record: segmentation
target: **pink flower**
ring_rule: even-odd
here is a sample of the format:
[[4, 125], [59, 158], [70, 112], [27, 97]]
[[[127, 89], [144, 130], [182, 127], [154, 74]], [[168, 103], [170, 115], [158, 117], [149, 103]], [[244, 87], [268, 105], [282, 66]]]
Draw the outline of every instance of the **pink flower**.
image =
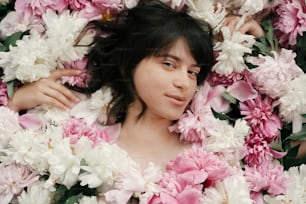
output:
[[229, 103], [222, 97], [222, 93], [226, 90], [222, 85], [218, 86], [212, 87], [206, 81], [199, 91], [194, 97], [190, 106], [186, 111], [179, 119], [176, 124], [170, 127], [170, 131], [175, 131], [181, 133], [181, 139], [186, 141], [195, 142], [201, 143], [203, 139], [207, 136], [205, 129], [211, 127], [211, 122], [206, 121], [216, 120], [212, 113], [211, 108], [218, 112], [227, 112], [229, 109]]
[[87, 58], [84, 58], [80, 60], [77, 60], [68, 64], [66, 64], [64, 65], [66, 69], [76, 69], [82, 71], [82, 72], [80, 75], [76, 76], [63, 76], [62, 79], [62, 83], [67, 83], [72, 86], [85, 87], [86, 85], [86, 81], [88, 77], [87, 73], [85, 72], [87, 64]]
[[96, 19], [100, 19], [102, 14], [102, 17], [106, 15], [106, 19], [111, 18], [113, 13], [116, 13], [122, 9], [123, 9], [124, 5], [122, 4], [121, 0], [93, 0], [90, 2], [86, 2], [84, 7], [80, 10], [80, 16], [87, 19], [91, 20]]
[[89, 1], [87, 0], [68, 0], [70, 8], [73, 10], [79, 11], [83, 9], [86, 5], [86, 3]]
[[8, 102], [8, 100], [7, 87], [5, 83], [3, 83], [0, 79], [0, 106], [2, 105], [6, 106]]
[[25, 187], [27, 187], [31, 186], [34, 182], [38, 180], [39, 178], [36, 173], [32, 172], [26, 167], [22, 165], [16, 164], [8, 165], [4, 165], [2, 162], [0, 165], [0, 199], [1, 203], [10, 203], [10, 202], [14, 196], [20, 194]]
[[253, 129], [258, 129], [257, 132], [261, 132], [265, 137], [265, 138], [269, 143], [274, 140], [278, 139], [278, 132], [280, 128], [281, 130], [282, 125], [281, 121], [279, 117], [276, 113], [274, 113], [273, 101], [270, 97], [266, 97], [263, 99], [259, 94], [258, 97], [252, 100], [250, 100], [240, 103], [239, 106], [241, 114], [244, 115], [244, 118]]
[[88, 125], [84, 119], [80, 119], [72, 118], [74, 119], [67, 120], [63, 125], [64, 132], [63, 133], [64, 137], [68, 137], [70, 138], [70, 142], [71, 144], [75, 144], [81, 137], [87, 137], [93, 144], [94, 147], [102, 142], [112, 143], [118, 138], [120, 131], [121, 126], [122, 125], [118, 124], [112, 126], [108, 126], [100, 127], [99, 126], [95, 124], [91, 125]]
[[68, 1], [66, 0], [52, 0], [54, 1], [46, 0], [16, 0], [15, 5], [15, 10], [20, 13], [21, 13], [26, 17], [24, 18], [28, 19], [33, 16], [41, 17], [46, 11], [48, 9], [50, 9], [54, 11], [61, 12], [68, 6]]
[[97, 141], [96, 140], [97, 135], [97, 131], [93, 128], [87, 125], [87, 123], [82, 119], [69, 119], [71, 120], [67, 120], [63, 125], [64, 131], [64, 137], [68, 137], [70, 138], [70, 142], [71, 144], [75, 144], [81, 137], [86, 137], [93, 142]]
[[306, 31], [306, 6], [304, 1], [302, 0], [283, 0], [281, 2], [276, 10], [276, 12], [278, 16], [277, 20], [274, 23], [275, 28], [280, 32], [276, 33], [279, 35], [279, 41], [283, 46], [287, 47], [288, 44], [292, 46], [293, 46], [297, 43], [296, 42], [298, 35], [302, 35], [304, 34], [302, 33]]
[[[194, 184], [204, 183], [203, 177], [207, 174], [207, 180], [205, 177], [205, 186], [209, 186], [215, 183], [215, 181], [222, 179], [228, 176], [232, 173], [230, 169], [226, 163], [218, 157], [212, 153], [204, 151], [202, 148], [193, 148], [178, 155], [176, 159], [171, 161], [167, 163], [166, 167], [165, 167], [167, 171], [174, 171], [179, 174], [183, 175], [187, 175], [191, 173], [194, 175], [192, 176], [188, 176], [192, 181], [189, 182], [197, 182]], [[194, 172], [198, 172], [195, 175]], [[203, 178], [201, 179], [198, 178]]]
[[212, 72], [208, 75], [207, 80], [212, 86], [221, 85], [227, 86], [231, 85], [235, 82], [237, 81], [244, 80], [246, 76], [247, 71], [245, 71], [241, 73], [233, 72], [228, 75], [224, 75], [214, 72]]
[[259, 165], [267, 161], [269, 162], [272, 161], [272, 156], [273, 156], [271, 152], [270, 143], [269, 143], [265, 140], [263, 136], [257, 133], [251, 132], [249, 136], [246, 139], [245, 143], [247, 150], [247, 154], [245, 158], [244, 159], [245, 163], [249, 165], [250, 166], [254, 166]]
[[267, 56], [263, 56], [261, 55], [257, 58], [252, 57], [248, 58], [249, 62], [257, 66], [256, 68], [250, 70], [252, 83], [257, 87], [260, 93], [265, 94], [269, 96], [274, 99], [283, 95], [287, 91], [288, 83], [295, 78], [299, 76], [304, 74], [301, 68], [297, 66], [294, 59], [296, 56], [296, 54], [292, 52], [292, 50], [281, 49], [279, 54], [274, 51], [274, 58]]
[[254, 196], [259, 196], [258, 193], [260, 193], [260, 197], [262, 197], [262, 195], [263, 191], [267, 191], [269, 194], [273, 196], [281, 194], [285, 194], [286, 190], [286, 187], [289, 183], [289, 179], [284, 175], [284, 171], [283, 167], [279, 164], [272, 163], [268, 162], [265, 162], [258, 166], [250, 167], [246, 166], [245, 170], [245, 174], [246, 180], [249, 183], [251, 191], [251, 196], [252, 196], [254, 200], [262, 200], [262, 198], [254, 198]]
[[[200, 200], [202, 195], [202, 191], [203, 185], [193, 181], [194, 177], [189, 175], [179, 174], [173, 171], [170, 171], [165, 173], [162, 180], [159, 183], [162, 188], [161, 192], [158, 196], [154, 196], [149, 203], [152, 204], [174, 204], [187, 203], [200, 204]], [[203, 176], [204, 181], [206, 176], [204, 173]]]

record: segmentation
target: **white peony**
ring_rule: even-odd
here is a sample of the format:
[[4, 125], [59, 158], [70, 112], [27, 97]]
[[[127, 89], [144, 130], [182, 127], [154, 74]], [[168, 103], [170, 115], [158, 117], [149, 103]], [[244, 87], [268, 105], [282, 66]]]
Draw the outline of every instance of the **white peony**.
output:
[[49, 166], [46, 157], [45, 159], [45, 154], [48, 150], [48, 143], [49, 137], [42, 132], [35, 132], [31, 130], [22, 130], [15, 133], [8, 145], [8, 148], [0, 151], [6, 155], [1, 157], [1, 161], [6, 163], [10, 163], [14, 162], [29, 166], [33, 169], [35, 169], [38, 173], [43, 174], [47, 171]]
[[305, 74], [293, 79], [290, 83], [289, 81], [287, 89], [288, 87], [287, 93], [280, 97], [279, 101], [280, 103], [280, 114], [283, 119], [288, 122], [293, 122], [293, 132], [297, 132], [301, 129], [303, 120], [301, 114], [305, 114], [306, 112], [306, 88], [305, 90], [306, 84], [306, 74]]
[[2, 106], [0, 106], [0, 149], [6, 148], [11, 138], [13, 138], [16, 132], [21, 128], [19, 125], [18, 117], [18, 113], [15, 112], [6, 107]]
[[32, 185], [33, 186], [28, 187], [26, 191], [23, 191], [17, 199], [19, 204], [51, 204], [51, 202], [52, 192], [44, 187], [44, 182], [42, 181], [37, 181], [37, 182]]
[[109, 104], [112, 99], [112, 96], [111, 89], [107, 87], [103, 87], [91, 95], [90, 98], [83, 100], [72, 108], [70, 114], [75, 117], [78, 118], [82, 118], [90, 125], [94, 123], [97, 119], [102, 124], [104, 124], [107, 120], [107, 112], [106, 114], [108, 104]]
[[8, 4], [10, 0], [0, 0], [0, 5], [4, 5]]
[[232, 35], [228, 27], [223, 27], [221, 30], [224, 38], [224, 42], [217, 42], [213, 49], [218, 52], [217, 63], [213, 66], [212, 70], [220, 74], [228, 75], [233, 72], [237, 72], [239, 73], [243, 72], [246, 68], [244, 61], [243, 55], [246, 53], [251, 53], [251, 48], [255, 42], [254, 36], [250, 35], [243, 34], [238, 31], [233, 31]]
[[85, 54], [87, 54], [89, 49], [88, 45], [92, 42], [93, 38], [93, 33], [88, 32], [82, 39], [82, 41], [78, 42], [77, 41], [80, 34], [87, 22], [87, 20], [79, 17], [77, 12], [71, 14], [69, 10], [66, 10], [60, 14], [57, 15], [53, 10], [47, 10], [45, 14], [43, 14], [42, 18], [46, 26], [46, 34], [48, 41], [49, 46], [51, 47], [51, 51], [53, 55], [57, 57], [61, 63], [66, 62], [71, 62], [83, 58]]
[[88, 197], [90, 196], [83, 196], [79, 201], [78, 199], [78, 204], [106, 204], [106, 203], [97, 199], [98, 198], [94, 196]]
[[244, 146], [244, 140], [245, 136], [247, 136], [249, 132], [249, 126], [248, 126], [246, 121], [244, 120], [237, 120], [233, 128], [227, 121], [224, 121], [216, 119], [217, 120], [212, 121], [212, 125], [213, 124], [211, 128], [207, 128], [206, 130], [209, 136], [203, 140], [205, 149], [207, 149], [207, 151], [220, 152], [224, 150], [235, 150], [240, 151]]
[[0, 22], [0, 38], [4, 39], [9, 36], [16, 32], [25, 32], [26, 30], [30, 30], [30, 33], [35, 33], [33, 32], [41, 33], [45, 30], [40, 19], [33, 16], [29, 18], [24, 18], [22, 14], [18, 12], [14, 11], [10, 11]]
[[285, 172], [286, 176], [290, 178], [291, 182], [286, 186], [286, 194], [284, 195], [280, 195], [273, 197], [269, 195], [264, 195], [264, 203], [267, 204], [305, 204], [306, 202], [306, 165], [302, 164], [301, 166], [297, 167], [293, 167], [289, 168], [289, 170]]
[[47, 160], [49, 165], [48, 172], [50, 173], [49, 180], [47, 183], [51, 183], [55, 182], [60, 184], [64, 184], [68, 189], [72, 186], [77, 183], [79, 172], [80, 174], [80, 159], [76, 156], [74, 154], [71, 148], [70, 143], [70, 138], [61, 139], [63, 138], [52, 138], [48, 144], [50, 148], [45, 154]]
[[250, 197], [250, 193], [249, 188], [244, 176], [237, 174], [236, 175], [230, 176], [226, 178], [222, 181], [218, 181], [214, 187], [206, 188], [204, 194], [202, 201], [203, 204], [225, 204], [223, 203], [230, 204], [251, 204], [254, 202], [253, 201]]
[[16, 78], [23, 82], [32, 82], [37, 80], [43, 77], [48, 77], [51, 71], [56, 68], [56, 62], [54, 56], [51, 54], [49, 46], [46, 40], [42, 37], [37, 34], [34, 34], [30, 36], [27, 35], [22, 38], [23, 39], [16, 42], [16, 47], [11, 46], [9, 52], [0, 52], [0, 66], [4, 69], [4, 74], [3, 81], [6, 82], [16, 79]]
[[203, 20], [210, 24], [211, 27], [213, 28], [214, 32], [219, 32], [220, 29], [222, 25], [224, 19], [227, 14], [227, 13], [224, 7], [219, 2], [215, 3], [212, 2], [214, 1], [208, 0], [187, 0], [186, 4], [188, 7], [188, 14], [197, 19]]
[[101, 143], [100, 145], [93, 148], [91, 145], [92, 144], [87, 138], [83, 137], [75, 144], [74, 149], [75, 153], [80, 159], [84, 159], [86, 164], [81, 167], [83, 171], [79, 176], [79, 180], [81, 181], [81, 185], [88, 185], [91, 189], [102, 185], [103, 184], [109, 185], [113, 185], [114, 180], [114, 176], [120, 172], [128, 167], [131, 162], [126, 152], [119, 148], [117, 145], [113, 144]]

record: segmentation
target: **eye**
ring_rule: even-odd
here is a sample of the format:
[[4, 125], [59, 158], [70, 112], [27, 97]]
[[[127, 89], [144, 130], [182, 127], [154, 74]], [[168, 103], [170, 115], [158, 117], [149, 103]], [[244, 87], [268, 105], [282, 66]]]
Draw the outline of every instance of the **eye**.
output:
[[191, 75], [191, 76], [196, 78], [199, 74], [200, 72], [200, 68], [193, 68], [195, 69], [190, 69], [186, 72]]
[[169, 61], [165, 61], [161, 63], [167, 67], [171, 68], [175, 68], [175, 64]]

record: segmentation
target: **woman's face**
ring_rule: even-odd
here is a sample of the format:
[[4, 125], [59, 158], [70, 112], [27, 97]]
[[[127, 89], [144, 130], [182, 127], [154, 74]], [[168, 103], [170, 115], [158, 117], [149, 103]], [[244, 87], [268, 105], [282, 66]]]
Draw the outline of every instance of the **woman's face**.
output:
[[158, 57], [154, 56], [143, 59], [136, 67], [134, 75], [134, 83], [138, 95], [146, 105], [147, 107], [145, 114], [152, 114], [158, 117], [171, 120], [177, 120], [183, 112], [195, 93], [197, 85], [197, 76], [200, 71], [200, 68], [190, 53], [188, 43], [183, 39], [178, 39], [174, 45], [169, 50], [167, 54]]

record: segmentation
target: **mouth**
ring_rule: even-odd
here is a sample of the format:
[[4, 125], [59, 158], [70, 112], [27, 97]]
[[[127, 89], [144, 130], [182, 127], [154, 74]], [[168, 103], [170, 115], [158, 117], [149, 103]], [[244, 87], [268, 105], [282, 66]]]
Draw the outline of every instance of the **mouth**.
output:
[[174, 104], [178, 106], [182, 106], [185, 105], [187, 100], [186, 97], [184, 97], [177, 95], [166, 95], [167, 99], [168, 97], [170, 101]]

